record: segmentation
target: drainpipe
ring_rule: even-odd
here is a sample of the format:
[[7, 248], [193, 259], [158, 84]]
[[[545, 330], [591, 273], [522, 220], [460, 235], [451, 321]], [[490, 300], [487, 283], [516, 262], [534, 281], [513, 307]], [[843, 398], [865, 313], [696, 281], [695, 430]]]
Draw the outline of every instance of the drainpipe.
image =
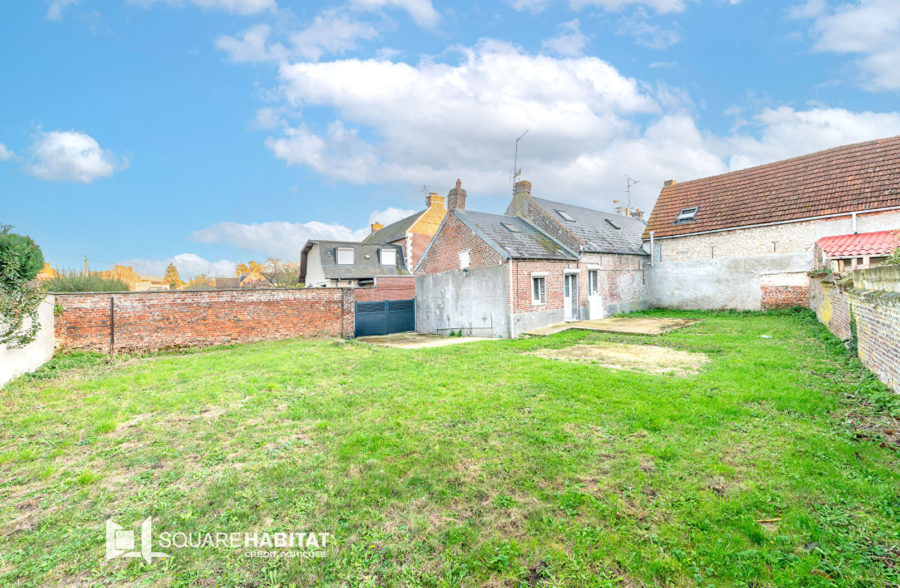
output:
[[650, 237], [650, 241], [651, 257], [650, 264], [652, 268], [654, 265], [655, 252], [654, 245], [654, 231], [650, 231], [649, 233]]
[[858, 212], [853, 212], [851, 216], [852, 216], [852, 231], [854, 234], [858, 234], [857, 217]]

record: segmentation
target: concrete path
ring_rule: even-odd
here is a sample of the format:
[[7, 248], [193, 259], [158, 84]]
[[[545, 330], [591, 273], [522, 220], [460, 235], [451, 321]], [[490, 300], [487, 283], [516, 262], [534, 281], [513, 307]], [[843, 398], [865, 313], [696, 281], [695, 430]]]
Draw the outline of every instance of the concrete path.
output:
[[634, 334], [659, 335], [671, 330], [683, 328], [695, 324], [699, 320], [649, 317], [616, 317], [605, 319], [559, 323], [527, 331], [527, 335], [539, 336], [550, 335], [571, 329], [591, 330], [595, 331]]
[[415, 349], [447, 346], [477, 341], [492, 340], [492, 339], [476, 337], [455, 337], [419, 334], [414, 332], [405, 332], [379, 336], [369, 336], [359, 337], [355, 340], [362, 342], [380, 346], [407, 349]]

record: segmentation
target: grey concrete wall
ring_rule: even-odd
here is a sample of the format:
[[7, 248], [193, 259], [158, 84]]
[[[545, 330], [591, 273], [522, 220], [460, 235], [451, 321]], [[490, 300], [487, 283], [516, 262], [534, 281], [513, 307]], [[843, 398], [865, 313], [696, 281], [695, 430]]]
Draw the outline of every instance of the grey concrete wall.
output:
[[564, 322], [565, 318], [564, 309], [552, 309], [550, 310], [539, 311], [524, 313], [520, 313], [513, 315], [513, 331], [512, 336], [517, 337], [530, 330], [541, 327]]
[[686, 261], [658, 262], [652, 267], [647, 268], [650, 304], [655, 307], [690, 309], [716, 309], [725, 308], [745, 310], [761, 310], [761, 284], [763, 275], [771, 274], [809, 271], [813, 269], [813, 255], [811, 251], [780, 255], [759, 255], [741, 258], [724, 258]]
[[41, 304], [39, 308], [39, 318], [41, 327], [35, 340], [27, 346], [16, 349], [10, 349], [4, 345], [0, 345], [0, 387], [20, 375], [34, 370], [41, 366], [53, 356], [54, 348], [54, 296], [48, 296]]
[[465, 336], [509, 337], [507, 274], [507, 264], [468, 269], [468, 275], [458, 270], [416, 276], [416, 324], [418, 332], [430, 334], [446, 334], [452, 331], [461, 331]]

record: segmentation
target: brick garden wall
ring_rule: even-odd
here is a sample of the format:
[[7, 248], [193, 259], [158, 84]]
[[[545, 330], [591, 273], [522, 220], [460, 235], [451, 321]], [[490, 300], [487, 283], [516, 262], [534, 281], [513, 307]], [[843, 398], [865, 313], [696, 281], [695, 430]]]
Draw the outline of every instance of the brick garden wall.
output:
[[[884, 382], [895, 390], [900, 392], [900, 267], [881, 267], [852, 272], [852, 284], [837, 285], [819, 278], [812, 278], [810, 289], [810, 305], [816, 312], [818, 318], [836, 336], [842, 339], [848, 339], [852, 336], [851, 327], [851, 317], [855, 319], [858, 352], [860, 360]], [[882, 289], [874, 290], [862, 288], [875, 283]]]
[[306, 336], [352, 337], [354, 330], [354, 297], [352, 288], [305, 288], [291, 289], [195, 291], [57, 294], [56, 302], [63, 310], [55, 319], [56, 346], [72, 349], [90, 349], [108, 353], [113, 345], [116, 351], [147, 351], [167, 348], [201, 346], [283, 339]]
[[356, 302], [372, 302], [388, 300], [408, 300], [416, 297], [416, 293], [415, 276], [391, 277], [375, 277], [375, 287], [358, 288], [354, 289], [354, 297]]

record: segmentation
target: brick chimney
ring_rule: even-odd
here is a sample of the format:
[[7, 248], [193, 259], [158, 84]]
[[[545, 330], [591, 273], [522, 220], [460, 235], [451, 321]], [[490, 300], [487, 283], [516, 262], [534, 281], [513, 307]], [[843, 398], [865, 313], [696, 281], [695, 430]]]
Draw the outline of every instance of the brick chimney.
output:
[[513, 194], [515, 196], [523, 195], [522, 196], [530, 197], [531, 193], [531, 189], [532, 185], [530, 181], [522, 180], [515, 183]]
[[375, 222], [371, 224], [371, 232], [373, 233], [385, 227], [384, 226], [384, 225], [378, 222]]
[[425, 201], [426, 207], [430, 208], [434, 206], [443, 208], [445, 200], [444, 197], [438, 195], [438, 193], [429, 193]]
[[454, 188], [449, 191], [447, 198], [447, 209], [450, 211], [457, 209], [465, 211], [466, 191], [461, 188], [461, 180], [457, 179], [455, 188]]

